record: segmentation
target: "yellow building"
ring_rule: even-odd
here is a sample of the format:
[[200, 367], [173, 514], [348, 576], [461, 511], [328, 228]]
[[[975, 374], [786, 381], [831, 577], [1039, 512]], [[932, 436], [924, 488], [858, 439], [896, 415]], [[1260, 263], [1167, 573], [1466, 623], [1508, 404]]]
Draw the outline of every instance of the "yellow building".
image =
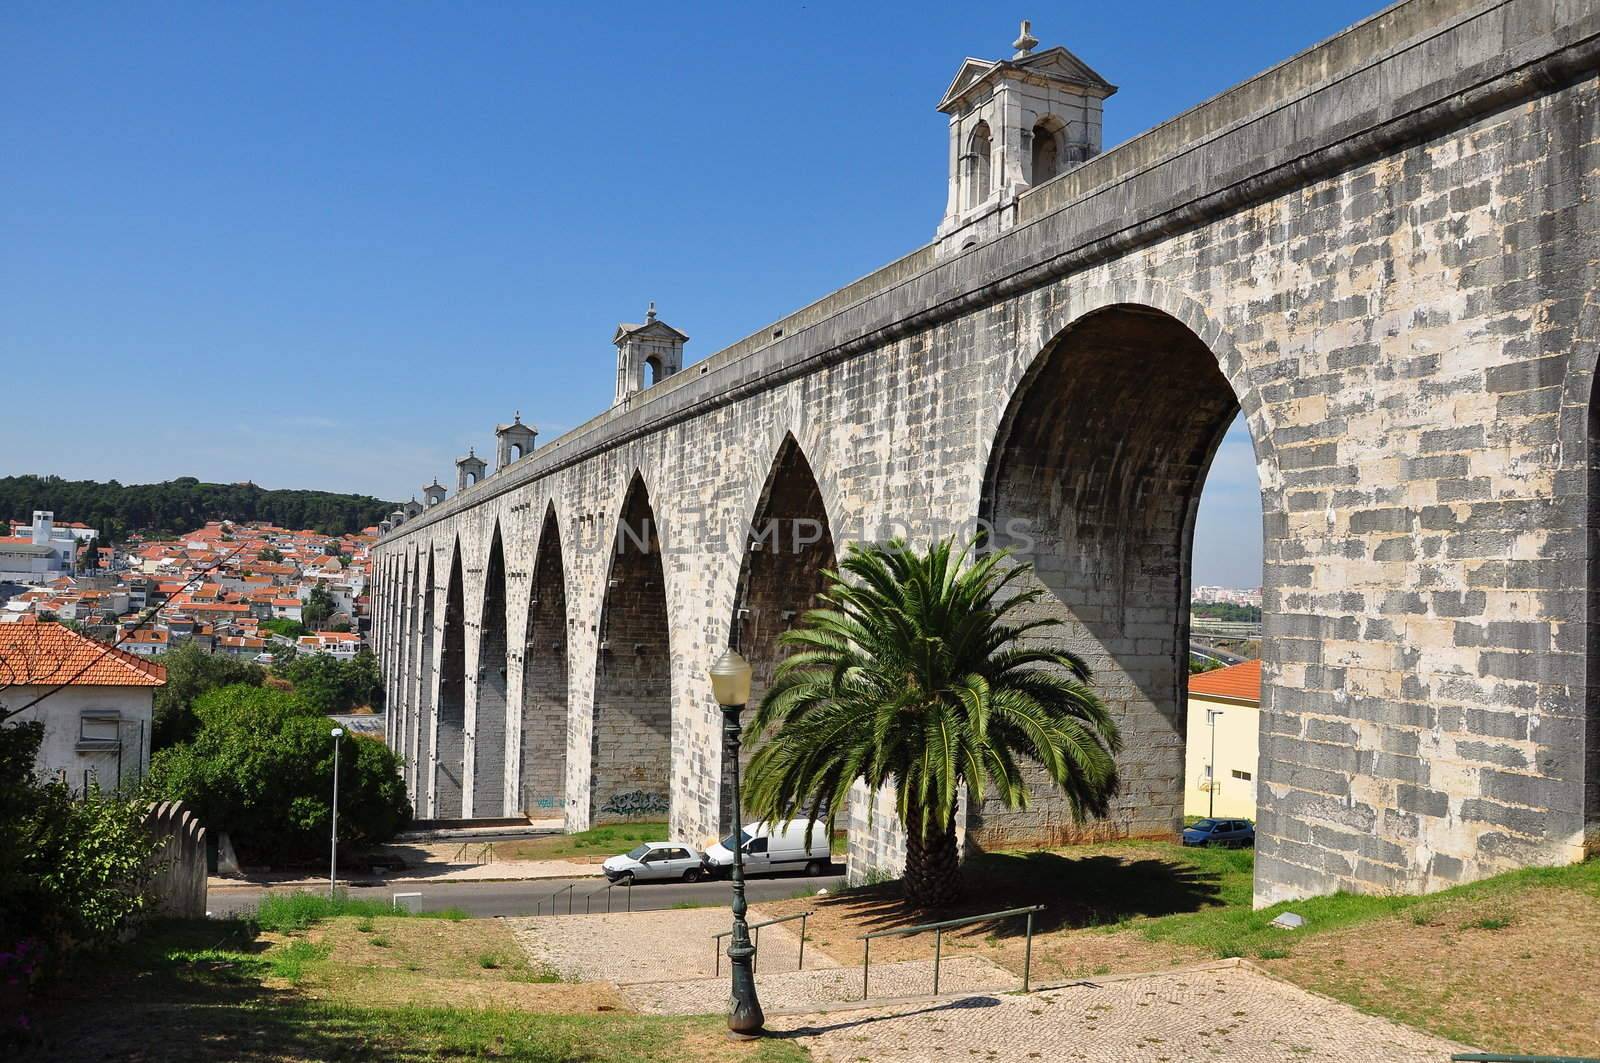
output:
[[1256, 774], [1259, 752], [1260, 661], [1254, 660], [1188, 677], [1188, 725], [1185, 782], [1185, 815], [1255, 819], [1256, 807]]

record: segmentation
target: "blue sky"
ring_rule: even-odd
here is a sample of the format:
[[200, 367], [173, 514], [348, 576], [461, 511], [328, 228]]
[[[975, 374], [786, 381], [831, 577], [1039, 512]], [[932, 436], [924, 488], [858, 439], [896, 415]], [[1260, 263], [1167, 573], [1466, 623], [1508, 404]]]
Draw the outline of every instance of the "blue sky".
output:
[[[1310, 5], [1252, 1], [1218, 6], [1187, 3], [1063, 4], [1011, 11], [969, 4], [225, 4], [8, 3], [0, 18], [0, 350], [10, 394], [0, 469], [139, 482], [175, 476], [408, 496], [519, 408], [549, 439], [605, 407], [613, 381], [612, 327], [657, 300], [662, 317], [691, 335], [691, 361], [929, 240], [944, 205], [945, 120], [933, 107], [963, 56], [1001, 57], [1025, 15], [1045, 46], [1065, 44], [1121, 88], [1104, 112], [1109, 147], [1372, 13], [1376, 3], [1330, 0]], [[1259, 583], [1259, 507], [1249, 442], [1234, 432], [1215, 461], [1197, 532], [1197, 582]]]

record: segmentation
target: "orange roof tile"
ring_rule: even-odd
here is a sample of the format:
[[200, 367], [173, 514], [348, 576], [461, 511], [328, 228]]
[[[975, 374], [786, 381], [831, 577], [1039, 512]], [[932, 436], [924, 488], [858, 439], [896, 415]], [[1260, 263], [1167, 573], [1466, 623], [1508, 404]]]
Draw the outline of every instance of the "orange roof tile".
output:
[[0, 681], [8, 685], [53, 685], [65, 683], [78, 686], [159, 686], [166, 682], [166, 668], [133, 654], [118, 650], [58, 624], [14, 624], [0, 625]]
[[1188, 689], [1191, 695], [1211, 696], [1251, 702], [1259, 705], [1261, 686], [1261, 661], [1249, 660], [1238, 664], [1194, 675], [1189, 678]]

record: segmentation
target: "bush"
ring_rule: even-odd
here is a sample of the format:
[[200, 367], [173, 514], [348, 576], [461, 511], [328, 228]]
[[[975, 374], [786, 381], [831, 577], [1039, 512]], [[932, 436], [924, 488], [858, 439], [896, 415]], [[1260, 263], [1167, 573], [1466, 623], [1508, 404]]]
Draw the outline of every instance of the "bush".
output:
[[[243, 859], [258, 862], [291, 862], [327, 853], [334, 746], [329, 719], [297, 695], [268, 687], [233, 686], [204, 695], [193, 706], [201, 725], [192, 742], [158, 752], [151, 766], [151, 786], [164, 798], [184, 801], [211, 830], [226, 830]], [[380, 741], [347, 734], [340, 738], [339, 837], [342, 843], [358, 845], [386, 841], [409, 824], [412, 815], [396, 754]]]
[[[35, 775], [35, 759], [44, 734], [41, 723], [0, 724], [0, 958], [18, 955], [18, 947], [32, 939], [57, 956], [74, 945], [100, 945], [114, 941], [144, 907], [147, 863], [159, 844], [143, 825], [147, 804], [94, 789], [77, 795], [64, 782], [42, 780]], [[38, 944], [21, 950], [36, 953]]]
[[158, 750], [191, 739], [200, 725], [194, 710], [194, 702], [209, 691], [236, 684], [260, 686], [267, 674], [262, 667], [222, 654], [207, 654], [191, 642], [161, 657], [167, 672], [167, 684], [157, 688], [154, 699], [151, 749]]
[[327, 654], [316, 653], [299, 655], [276, 667], [276, 673], [293, 684], [295, 692], [306, 705], [322, 713], [344, 713], [361, 706], [383, 707], [383, 681], [375, 658], [370, 652], [361, 652], [349, 661], [341, 661]]

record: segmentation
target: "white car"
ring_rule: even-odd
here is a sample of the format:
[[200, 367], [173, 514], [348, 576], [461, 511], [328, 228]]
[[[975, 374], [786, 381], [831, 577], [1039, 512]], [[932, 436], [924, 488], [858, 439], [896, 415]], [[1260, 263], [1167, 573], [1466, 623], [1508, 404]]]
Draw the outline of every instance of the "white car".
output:
[[[758, 821], [743, 827], [743, 866], [746, 875], [804, 870], [808, 875], [822, 875], [831, 869], [830, 835], [824, 822], [809, 823], [803, 821], [771, 825]], [[732, 835], [706, 849], [707, 867], [720, 876], [730, 874], [733, 862]], [[811, 837], [807, 844], [808, 826]]]
[[627, 883], [662, 880], [697, 882], [708, 876], [704, 855], [692, 846], [678, 842], [646, 842], [627, 853], [608, 858], [602, 865], [603, 874], [613, 883]]

